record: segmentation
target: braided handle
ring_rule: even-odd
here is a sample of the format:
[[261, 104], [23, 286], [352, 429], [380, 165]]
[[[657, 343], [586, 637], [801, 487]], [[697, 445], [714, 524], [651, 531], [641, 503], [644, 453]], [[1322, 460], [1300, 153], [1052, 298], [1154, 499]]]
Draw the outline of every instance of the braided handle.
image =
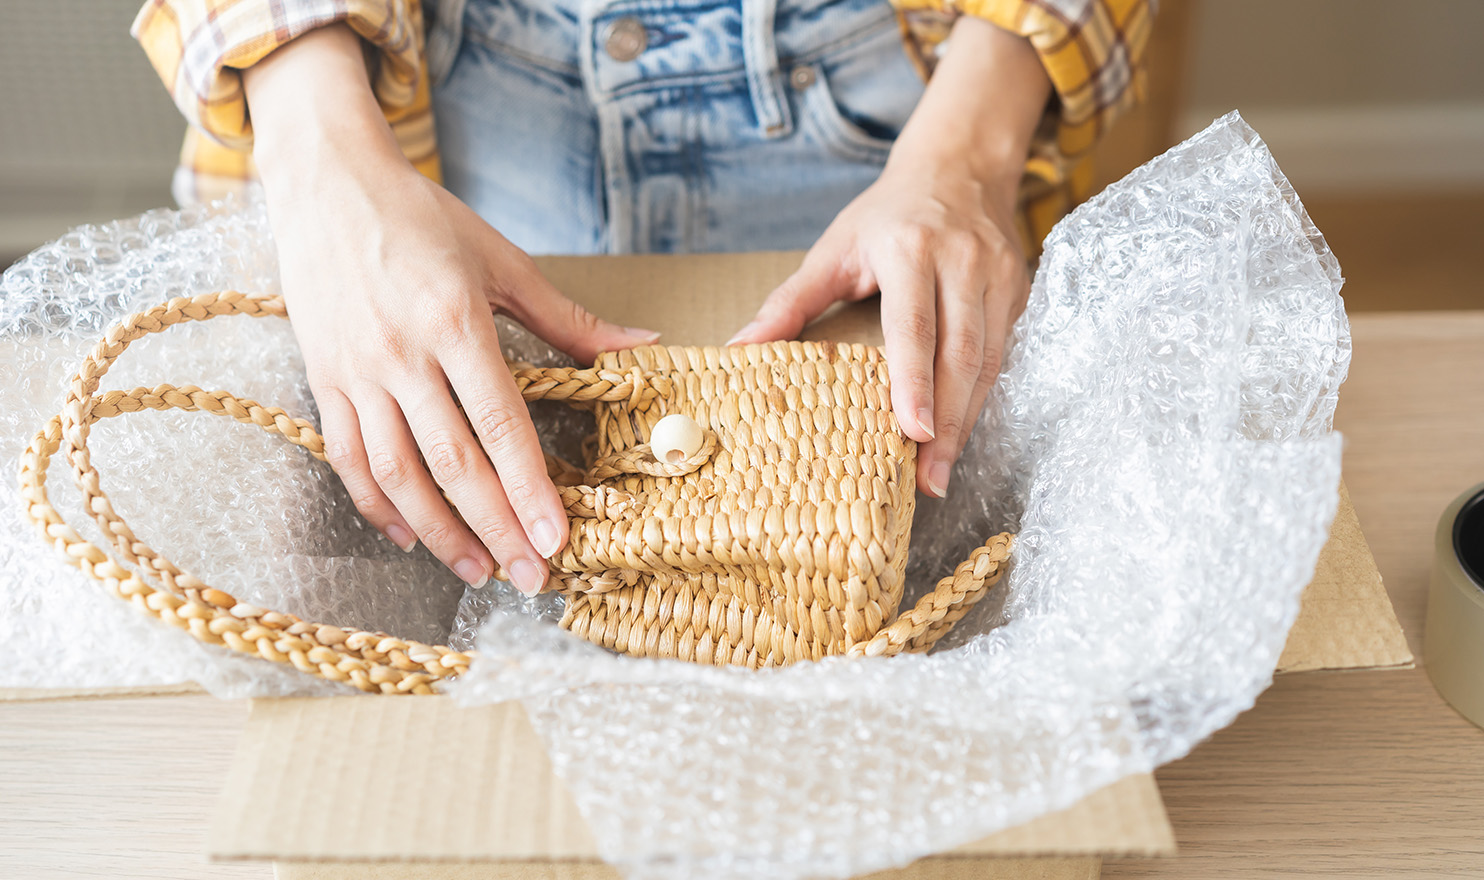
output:
[[904, 651], [914, 653], [926, 652], [982, 599], [1003, 575], [1013, 546], [1014, 536], [1009, 533], [1001, 533], [974, 550], [966, 560], [958, 565], [953, 574], [940, 580], [933, 591], [919, 600], [914, 608], [899, 615], [896, 621], [880, 630], [870, 639], [851, 646], [849, 656], [869, 656], [894, 655]]
[[659, 386], [666, 381], [659, 377], [647, 377], [637, 367], [625, 372], [591, 368], [585, 369], [561, 367], [540, 368], [523, 365], [512, 371], [512, 377], [524, 401], [557, 400], [576, 406], [601, 402], [608, 403], [625, 403], [631, 411], [645, 411], [664, 389]]
[[[228, 292], [178, 299], [130, 317], [110, 331], [89, 356], [74, 379], [62, 413], [51, 418], [20, 457], [19, 484], [26, 515], [69, 562], [117, 596], [167, 624], [184, 629], [200, 641], [294, 666], [302, 671], [372, 692], [433, 694], [436, 683], [466, 671], [471, 654], [390, 636], [304, 621], [294, 616], [252, 606], [192, 577], [136, 538], [113, 510], [90, 460], [86, 443], [91, 425], [100, 419], [143, 409], [197, 409], [234, 418], [279, 434], [323, 459], [323, 443], [306, 421], [228, 394], [167, 385], [94, 395], [100, 379], [131, 342], [176, 324], [228, 314], [285, 317], [282, 299]], [[89, 542], [65, 522], [49, 501], [46, 484], [49, 463], [65, 444], [88, 509], [114, 544], [114, 554]], [[165, 586], [161, 590], [147, 581], [145, 573]]]

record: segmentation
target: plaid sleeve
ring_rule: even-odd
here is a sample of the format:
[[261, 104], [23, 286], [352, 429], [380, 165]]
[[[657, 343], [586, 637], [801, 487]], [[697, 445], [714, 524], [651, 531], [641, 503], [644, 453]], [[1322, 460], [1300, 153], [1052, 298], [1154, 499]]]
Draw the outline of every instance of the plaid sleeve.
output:
[[1033, 155], [1051, 164], [1035, 171], [1052, 180], [1063, 180], [1070, 164], [1085, 155], [1115, 119], [1142, 99], [1144, 87], [1142, 57], [1151, 30], [1155, 0], [892, 0], [901, 20], [909, 52], [923, 73], [928, 75], [957, 15], [971, 14], [1028, 39], [1041, 58], [1057, 96], [1053, 126], [1047, 126]]
[[1021, 198], [1023, 231], [1032, 250], [1057, 220], [1086, 196], [1093, 176], [1087, 153], [1118, 116], [1142, 100], [1144, 88], [1143, 54], [1149, 37], [1157, 0], [890, 0], [898, 12], [907, 49], [922, 74], [928, 77], [959, 14], [971, 14], [1028, 39], [1039, 55], [1055, 90], [1056, 100], [1032, 142]]
[[405, 155], [424, 173], [438, 179], [438, 162], [423, 44], [422, 14], [419, 0], [146, 0], [131, 29], [191, 126], [176, 179], [176, 194], [183, 202], [218, 194], [251, 177], [252, 130], [240, 73], [280, 46], [315, 28], [343, 21], [376, 50], [371, 67], [373, 89]]

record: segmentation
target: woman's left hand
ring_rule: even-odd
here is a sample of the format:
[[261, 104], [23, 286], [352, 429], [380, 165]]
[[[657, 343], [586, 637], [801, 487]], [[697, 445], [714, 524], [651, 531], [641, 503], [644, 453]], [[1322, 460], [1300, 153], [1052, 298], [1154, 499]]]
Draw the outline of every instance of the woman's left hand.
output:
[[800, 269], [769, 295], [755, 319], [732, 339], [733, 344], [791, 338], [835, 302], [865, 299], [879, 290], [886, 356], [891, 376], [892, 407], [904, 432], [919, 443], [918, 488], [940, 497], [946, 493], [951, 469], [965, 443], [999, 370], [1009, 327], [1023, 309], [1029, 292], [1026, 258], [1015, 224], [1016, 199], [1031, 138], [1046, 109], [1051, 84], [1027, 40], [966, 15], [955, 24], [948, 51], [894, 147], [880, 178], [842, 211], [808, 253]]
[[733, 338], [734, 343], [790, 338], [836, 301], [859, 301], [880, 291], [885, 352], [891, 374], [892, 406], [905, 433], [919, 443], [918, 487], [940, 497], [946, 492], [951, 466], [960, 453], [999, 369], [1008, 329], [1024, 307], [1029, 288], [1026, 259], [1014, 226], [1014, 194], [977, 180], [966, 168], [919, 163], [897, 151], [878, 180], [843, 210], [808, 253], [800, 269], [771, 294], [752, 323]]

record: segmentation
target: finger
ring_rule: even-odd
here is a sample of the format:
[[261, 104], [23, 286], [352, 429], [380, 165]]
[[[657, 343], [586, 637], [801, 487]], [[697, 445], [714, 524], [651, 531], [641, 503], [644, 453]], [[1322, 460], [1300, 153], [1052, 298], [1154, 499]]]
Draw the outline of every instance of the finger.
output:
[[985, 330], [984, 282], [974, 272], [944, 273], [941, 279], [938, 316], [939, 337], [935, 359], [935, 412], [937, 433], [933, 440], [919, 448], [918, 483], [925, 491], [938, 497], [946, 496], [952, 466], [977, 413], [969, 412], [984, 369]]
[[1024, 270], [1016, 273], [1012, 282], [1015, 295], [1008, 298], [1008, 316], [1005, 327], [1006, 335], [1026, 309], [1031, 289], [1031, 283]]
[[543, 557], [553, 557], [567, 542], [568, 520], [556, 489], [549, 477], [541, 447], [525, 403], [503, 361], [494, 328], [481, 326], [464, 349], [445, 358], [444, 370], [464, 409], [464, 414], [493, 467], [530, 544]]
[[416, 536], [409, 525], [372, 476], [363, 442], [361, 426], [355, 410], [348, 399], [338, 389], [325, 389], [314, 393], [321, 417], [321, 430], [326, 458], [344, 485], [351, 499], [362, 516], [405, 552], [410, 552], [416, 544]]
[[983, 366], [968, 411], [968, 424], [954, 453], [955, 460], [961, 455], [977, 424], [990, 390], [998, 380], [1003, 364], [1004, 351], [1008, 340], [1009, 329], [1016, 314], [1015, 300], [998, 299], [991, 295], [986, 304], [985, 313], [985, 349]]
[[842, 269], [841, 261], [822, 240], [809, 253], [800, 267], [772, 292], [761, 306], [755, 317], [728, 341], [728, 345], [796, 338], [807, 324], [834, 303], [851, 295], [852, 280]]
[[583, 363], [591, 363], [599, 352], [624, 349], [656, 342], [660, 336], [658, 332], [640, 328], [628, 328], [600, 319], [561, 293], [534, 266], [518, 275], [511, 295], [503, 297], [504, 308], [533, 333]]
[[987, 293], [985, 311], [986, 326], [985, 345], [985, 366], [988, 377], [988, 385], [992, 385], [1004, 367], [1004, 357], [1014, 325], [1026, 309], [1031, 285], [1021, 262], [1015, 265], [1007, 278], [1000, 281], [991, 281]]
[[386, 390], [379, 388], [357, 393], [352, 399], [359, 417], [371, 475], [416, 534], [434, 555], [471, 586], [482, 587], [493, 572], [493, 560], [484, 545], [448, 506], [420, 457], [419, 449], [400, 405]]
[[[529, 540], [486, 453], [448, 394], [419, 394], [413, 388], [408, 397], [397, 396], [433, 481], [443, 489], [465, 523], [505, 569], [518, 589], [529, 596], [537, 593], [546, 582], [546, 563]], [[519, 417], [529, 420], [521, 406]]]
[[1024, 255], [1014, 253], [1000, 260], [990, 260], [988, 270], [988, 281], [985, 298], [985, 338], [984, 349], [986, 381], [985, 391], [996, 381], [1004, 365], [1004, 356], [1014, 324], [1026, 310], [1031, 287]]
[[[1016, 295], [1010, 291], [1019, 290], [1028, 291], [1028, 284], [1022, 275], [1016, 275], [1012, 280], [995, 285], [988, 291], [984, 301], [984, 339], [982, 362], [965, 415], [965, 421], [956, 443], [951, 447], [945, 445], [939, 446], [942, 436], [932, 444], [935, 448], [927, 454], [935, 460], [943, 456], [950, 465], [959, 458], [976, 427], [989, 392], [997, 380], [1001, 371], [1009, 333], [1015, 319], [1024, 308], [1025, 294]], [[927, 475], [919, 466], [920, 479], [925, 479]]]
[[935, 301], [936, 281], [932, 270], [898, 256], [883, 261], [876, 271], [881, 290], [881, 312], [885, 354], [890, 372], [892, 405], [904, 432], [911, 438], [920, 442], [930, 442], [934, 436], [934, 359], [937, 337], [936, 305]]

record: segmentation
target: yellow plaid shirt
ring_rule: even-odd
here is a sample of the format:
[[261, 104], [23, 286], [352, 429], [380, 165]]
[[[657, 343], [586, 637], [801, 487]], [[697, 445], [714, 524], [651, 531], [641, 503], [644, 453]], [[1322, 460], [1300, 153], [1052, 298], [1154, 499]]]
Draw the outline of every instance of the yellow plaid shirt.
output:
[[[250, 155], [252, 133], [240, 72], [285, 43], [314, 28], [344, 21], [372, 47], [373, 89], [406, 157], [425, 175], [440, 179], [423, 38], [422, 11], [418, 0], [147, 0], [131, 28], [190, 124], [175, 182], [175, 194], [183, 202], [210, 200], [242, 187], [254, 174]], [[1057, 220], [1087, 195], [1092, 175], [1088, 154], [1103, 131], [1143, 95], [1142, 57], [1152, 25], [1154, 0], [891, 0], [898, 13], [907, 51], [924, 76], [930, 76], [936, 52], [958, 14], [975, 15], [1031, 40], [1058, 96], [1033, 143], [1021, 192], [1021, 230], [1028, 242], [1039, 243]]]

